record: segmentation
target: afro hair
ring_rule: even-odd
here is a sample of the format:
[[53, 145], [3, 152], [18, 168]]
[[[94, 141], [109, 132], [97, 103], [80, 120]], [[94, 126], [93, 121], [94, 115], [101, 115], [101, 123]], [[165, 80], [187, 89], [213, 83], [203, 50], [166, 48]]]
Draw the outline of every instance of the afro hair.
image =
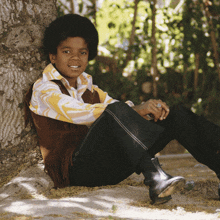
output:
[[91, 60], [95, 58], [97, 54], [98, 40], [98, 33], [95, 27], [92, 22], [88, 19], [77, 14], [68, 14], [58, 18], [52, 22], [50, 24], [46, 29], [44, 33], [43, 45], [45, 54], [48, 56], [51, 52], [51, 54], [56, 54], [58, 45], [69, 37], [80, 37], [84, 39], [87, 44], [89, 51], [89, 55], [88, 60]]

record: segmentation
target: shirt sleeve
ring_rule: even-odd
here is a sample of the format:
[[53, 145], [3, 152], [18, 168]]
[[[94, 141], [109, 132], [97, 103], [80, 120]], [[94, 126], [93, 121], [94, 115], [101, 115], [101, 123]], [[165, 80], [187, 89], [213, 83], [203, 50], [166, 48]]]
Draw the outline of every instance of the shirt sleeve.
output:
[[[109, 96], [107, 92], [105, 92], [96, 86], [94, 84], [93, 89], [97, 91], [99, 95], [101, 103], [105, 103], [110, 104], [118, 101], [119, 100], [113, 99], [113, 98]], [[135, 106], [133, 105], [135, 104], [131, 101], [129, 100], [125, 102], [127, 104], [131, 107]]]
[[77, 100], [76, 98], [63, 94], [55, 83], [48, 81], [50, 82], [36, 84], [33, 89], [33, 92], [30, 105], [30, 109], [36, 114], [67, 122], [77, 124], [91, 126], [92, 123], [100, 116], [110, 102], [111, 103], [117, 101], [113, 99], [106, 95], [105, 99], [102, 103], [92, 104], [84, 103]]
[[113, 98], [109, 96], [107, 92], [105, 92], [98, 87], [99, 86], [93, 85], [93, 90], [97, 91], [99, 95], [100, 101], [102, 103], [109, 104], [119, 101], [115, 99], [113, 99]]

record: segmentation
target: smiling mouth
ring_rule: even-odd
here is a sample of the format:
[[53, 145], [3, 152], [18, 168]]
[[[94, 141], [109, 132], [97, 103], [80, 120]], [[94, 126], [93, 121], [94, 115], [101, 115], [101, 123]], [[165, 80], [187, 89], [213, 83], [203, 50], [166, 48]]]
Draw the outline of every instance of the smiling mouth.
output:
[[75, 69], [80, 68], [80, 66], [70, 66], [70, 67]]

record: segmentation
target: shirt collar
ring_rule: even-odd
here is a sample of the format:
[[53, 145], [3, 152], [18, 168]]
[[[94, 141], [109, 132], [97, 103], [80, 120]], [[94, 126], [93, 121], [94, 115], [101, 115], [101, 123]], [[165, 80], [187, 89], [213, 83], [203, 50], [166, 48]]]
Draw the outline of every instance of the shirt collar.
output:
[[[66, 84], [71, 88], [76, 89], [70, 86], [68, 81], [60, 74], [54, 66], [50, 63], [51, 64], [47, 65], [43, 72], [43, 81], [60, 80]], [[92, 89], [92, 84], [93, 84], [92, 80], [92, 76], [84, 72], [77, 78], [77, 91], [83, 92], [87, 89], [88, 89], [93, 92]]]

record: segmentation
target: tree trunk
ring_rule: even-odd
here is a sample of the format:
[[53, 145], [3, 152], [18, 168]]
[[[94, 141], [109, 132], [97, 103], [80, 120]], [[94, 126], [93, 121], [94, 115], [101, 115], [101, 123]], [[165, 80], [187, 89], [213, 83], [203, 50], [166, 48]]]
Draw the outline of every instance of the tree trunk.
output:
[[198, 91], [197, 90], [198, 85], [199, 71], [199, 64], [200, 60], [199, 62], [200, 55], [201, 54], [197, 53], [195, 55], [195, 63], [194, 78], [194, 92]]
[[188, 85], [187, 87], [188, 81], [187, 75], [188, 67], [188, 66], [185, 62], [184, 64], [183, 77], [183, 87], [184, 91], [187, 90], [187, 89]]
[[219, 79], [219, 83], [220, 81], [220, 65], [219, 61], [218, 44], [216, 39], [216, 35], [214, 30], [214, 26], [212, 21], [212, 17], [210, 13], [208, 8], [209, 4], [209, 1], [207, 0], [204, 1], [204, 5], [206, 16], [208, 21], [210, 32], [210, 36], [213, 49], [213, 53], [214, 61], [218, 75]]
[[157, 53], [157, 49], [156, 34], [156, 8], [157, 0], [154, 0], [151, 2], [152, 6], [152, 35], [151, 37], [152, 51], [151, 50], [152, 56], [151, 73], [153, 80], [153, 95], [156, 99], [157, 95], [157, 81], [159, 80], [158, 76], [157, 65], [157, 56], [156, 58]]
[[97, 21], [96, 17], [97, 11], [97, 1], [96, 0], [92, 0], [93, 6], [93, 14], [92, 12], [93, 16], [92, 15], [93, 19], [93, 22], [96, 27], [97, 27]]
[[130, 34], [129, 45], [129, 50], [127, 51], [127, 55], [125, 61], [123, 65], [123, 68], [125, 68], [130, 60], [132, 60], [132, 47], [134, 43], [135, 37], [136, 23], [137, 17], [137, 13], [139, 0], [134, 0], [134, 13], [133, 20], [131, 26], [132, 24], [131, 36]]
[[23, 163], [27, 162], [30, 164], [36, 161], [37, 143], [35, 134], [31, 131], [30, 127], [26, 128], [24, 126], [24, 118], [23, 101], [24, 95], [28, 88], [39, 76], [45, 66], [46, 62], [43, 60], [40, 48], [44, 29], [50, 22], [56, 18], [56, 0], [0, 0], [0, 39], [1, 43], [0, 48], [0, 98], [1, 102], [0, 113], [0, 162], [1, 166], [0, 173], [0, 186], [5, 177], [5, 173], [11, 174]]
[[72, 0], [70, 1], [71, 13], [74, 14], [75, 13], [74, 0]]

